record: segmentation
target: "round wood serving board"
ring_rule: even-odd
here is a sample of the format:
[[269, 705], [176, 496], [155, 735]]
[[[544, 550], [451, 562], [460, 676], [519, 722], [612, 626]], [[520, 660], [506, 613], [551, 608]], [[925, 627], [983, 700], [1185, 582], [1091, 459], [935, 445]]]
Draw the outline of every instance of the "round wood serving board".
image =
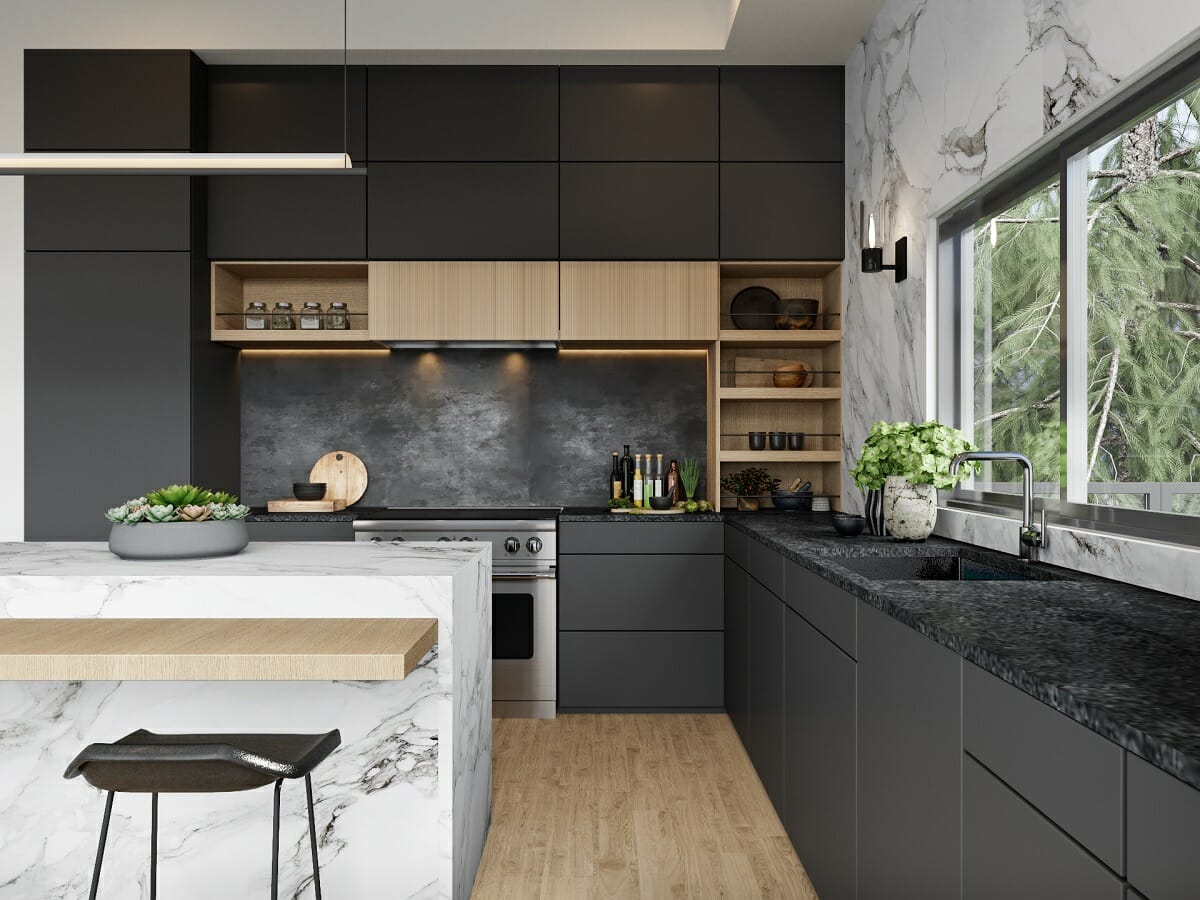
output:
[[352, 505], [362, 498], [366, 490], [368, 482], [368, 474], [365, 465], [359, 457], [347, 451], [333, 451], [321, 457], [312, 468], [309, 477], [310, 482], [326, 483], [327, 487], [325, 496], [325, 500], [344, 500], [347, 506]]
[[609, 513], [616, 514], [643, 515], [653, 515], [657, 516], [666, 515], [676, 515], [683, 514], [687, 511], [683, 509], [655, 510], [647, 508], [611, 508]]

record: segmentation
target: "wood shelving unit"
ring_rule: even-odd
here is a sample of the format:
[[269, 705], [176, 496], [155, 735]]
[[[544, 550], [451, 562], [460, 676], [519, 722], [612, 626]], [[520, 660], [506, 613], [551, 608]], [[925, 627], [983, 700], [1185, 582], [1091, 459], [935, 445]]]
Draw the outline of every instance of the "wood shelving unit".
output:
[[[842, 262], [729, 262], [720, 264], [719, 339], [710, 347], [709, 472], [710, 494], [718, 495], [721, 475], [749, 466], [762, 466], [786, 485], [796, 477], [813, 483], [814, 494], [830, 496], [832, 508], [841, 508], [842, 449], [841, 432]], [[753, 284], [772, 288], [781, 298], [810, 297], [821, 301], [815, 329], [736, 329], [729, 315], [730, 301], [738, 291]], [[750, 451], [747, 433], [751, 431], [804, 432], [802, 451]], [[777, 366], [805, 362], [813, 372], [812, 384], [799, 388], [775, 388], [772, 373]], [[721, 506], [733, 507], [733, 498], [721, 496]]]

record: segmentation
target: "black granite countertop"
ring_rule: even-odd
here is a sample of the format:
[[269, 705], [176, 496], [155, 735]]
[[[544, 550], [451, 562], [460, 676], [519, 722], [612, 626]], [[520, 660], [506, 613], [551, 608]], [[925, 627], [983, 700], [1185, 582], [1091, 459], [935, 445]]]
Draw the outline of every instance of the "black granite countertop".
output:
[[[828, 515], [767, 515], [761, 514], [725, 514], [726, 522], [1082, 724], [1195, 787], [1200, 788], [1200, 603], [1047, 565], [1022, 563], [1009, 556], [938, 538], [914, 545], [864, 535], [850, 540], [834, 534]], [[877, 581], [842, 564], [850, 557], [957, 555], [1019, 571], [1036, 581]]]
[[246, 521], [252, 523], [310, 523], [351, 522], [359, 518], [370, 518], [370, 510], [349, 509], [335, 512], [268, 513], [264, 508], [256, 508], [247, 516]]
[[595, 508], [564, 508], [559, 515], [559, 522], [572, 522], [661, 523], [698, 522], [723, 522], [722, 514], [715, 512], [689, 514], [685, 513], [672, 515], [651, 515], [634, 513], [622, 514], [615, 514], [606, 508], [599, 507]]

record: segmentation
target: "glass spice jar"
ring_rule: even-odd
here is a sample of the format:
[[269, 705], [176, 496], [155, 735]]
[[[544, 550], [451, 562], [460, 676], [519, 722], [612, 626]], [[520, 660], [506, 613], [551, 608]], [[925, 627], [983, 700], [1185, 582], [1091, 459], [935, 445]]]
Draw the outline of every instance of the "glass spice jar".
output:
[[300, 329], [305, 330], [318, 330], [322, 328], [322, 321], [321, 306], [319, 302], [312, 301], [304, 302], [300, 315], [299, 321]]
[[329, 310], [327, 318], [327, 328], [331, 330], [349, 330], [350, 328], [348, 308], [346, 302], [331, 302], [329, 305]]
[[267, 308], [265, 302], [253, 301], [248, 304], [244, 317], [244, 328], [248, 330], [265, 330], [267, 327]]
[[275, 303], [271, 316], [271, 328], [274, 330], [291, 330], [295, 329], [295, 321], [293, 315], [293, 308], [290, 302], [279, 301]]

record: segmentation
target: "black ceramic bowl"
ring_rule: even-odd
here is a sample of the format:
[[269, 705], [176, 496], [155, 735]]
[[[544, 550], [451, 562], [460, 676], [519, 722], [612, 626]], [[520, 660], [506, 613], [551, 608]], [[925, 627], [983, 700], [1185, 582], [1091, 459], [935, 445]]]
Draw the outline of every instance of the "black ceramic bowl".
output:
[[833, 521], [834, 529], [841, 535], [847, 537], [854, 537], [859, 535], [863, 531], [866, 524], [866, 520], [863, 516], [840, 512], [833, 512]]
[[325, 495], [327, 487], [326, 483], [302, 483], [293, 483], [293, 494], [297, 500], [306, 501], [315, 501], [322, 500]]
[[650, 498], [650, 506], [655, 510], [663, 511], [672, 508], [674, 500], [671, 496], [663, 496], [661, 497], [654, 497]]
[[811, 491], [796, 491], [774, 490], [771, 495], [774, 508], [783, 511], [812, 511], [813, 495]]

